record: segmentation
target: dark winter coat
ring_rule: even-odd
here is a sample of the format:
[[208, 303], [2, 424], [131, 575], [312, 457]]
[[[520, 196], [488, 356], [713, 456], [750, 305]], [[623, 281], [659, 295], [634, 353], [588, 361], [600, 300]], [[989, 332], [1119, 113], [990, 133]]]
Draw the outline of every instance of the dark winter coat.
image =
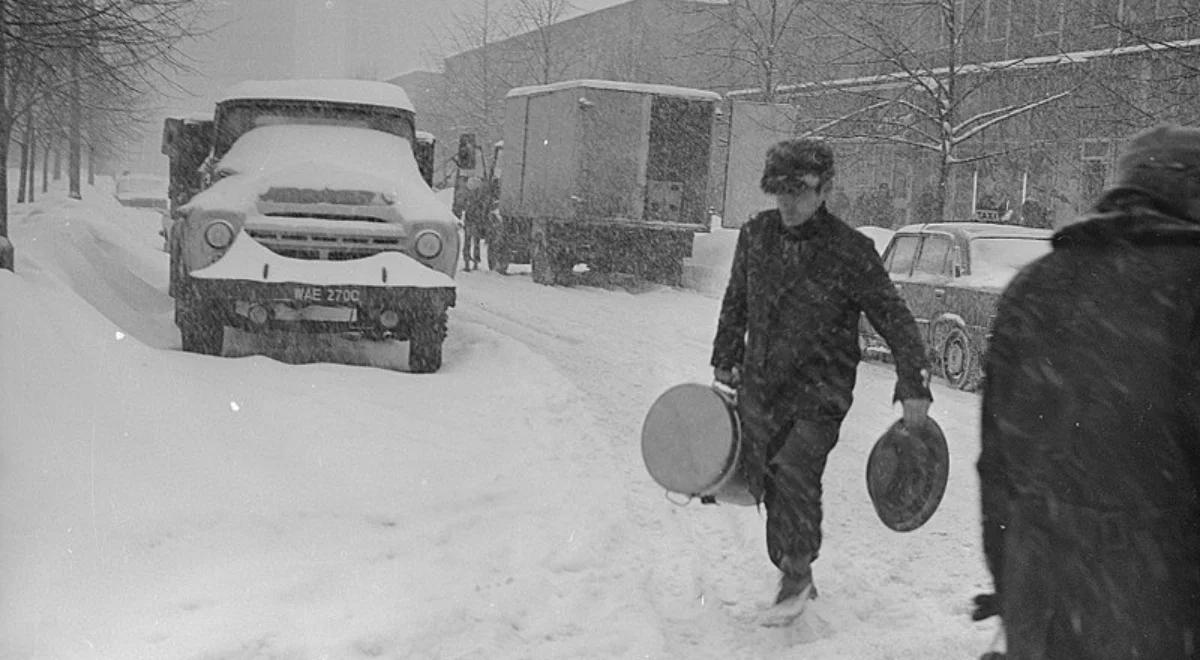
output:
[[985, 362], [980, 474], [985, 554], [1000, 598], [1010, 658], [1195, 658], [1200, 651], [1200, 326], [1200, 226], [1161, 213], [1144, 194], [1112, 192], [1089, 218], [1054, 235], [1052, 252], [1023, 270], [1001, 297]]
[[[778, 210], [763, 211], [746, 223], [740, 231], [720, 315], [711, 362], [715, 368], [741, 367], [741, 396], [752, 398], [780, 424], [797, 419], [841, 422], [850, 407], [860, 353], [857, 328], [863, 312], [891, 347], [899, 377], [894, 399], [931, 398], [922, 372], [928, 368], [925, 347], [913, 317], [888, 277], [872, 241], [821, 207], [816, 216], [794, 230], [784, 227]], [[748, 441], [746, 466], [753, 493], [761, 480], [766, 448]]]

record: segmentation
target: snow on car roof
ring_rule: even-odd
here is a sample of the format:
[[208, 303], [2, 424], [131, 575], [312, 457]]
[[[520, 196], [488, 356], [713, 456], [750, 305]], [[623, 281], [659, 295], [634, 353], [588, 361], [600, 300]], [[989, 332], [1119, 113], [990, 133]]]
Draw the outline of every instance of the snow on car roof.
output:
[[541, 85], [520, 87], [510, 90], [505, 98], [549, 93], [562, 90], [577, 88], [589, 88], [654, 94], [694, 98], [694, 99], [718, 101], [721, 97], [715, 92], [704, 90], [666, 85], [589, 79], [581, 79]]
[[942, 222], [940, 223], [924, 223], [907, 225], [896, 230], [896, 234], [913, 234], [925, 231], [940, 231], [952, 233], [960, 233], [976, 237], [999, 237], [1048, 238], [1053, 234], [1053, 230], [1014, 225], [978, 222]]
[[346, 79], [295, 79], [291, 80], [244, 81], [233, 86], [220, 98], [219, 102], [241, 99], [311, 100], [391, 107], [415, 112], [415, 108], [403, 88], [393, 84], [377, 81]]

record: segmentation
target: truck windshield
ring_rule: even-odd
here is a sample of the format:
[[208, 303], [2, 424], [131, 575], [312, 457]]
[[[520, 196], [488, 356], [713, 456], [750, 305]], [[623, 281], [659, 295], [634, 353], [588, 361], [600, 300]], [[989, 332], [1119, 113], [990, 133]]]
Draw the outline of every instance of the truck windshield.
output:
[[412, 144], [415, 133], [414, 121], [411, 112], [395, 108], [351, 105], [310, 101], [300, 102], [286, 101], [237, 100], [223, 103], [218, 110], [215, 134], [214, 152], [219, 157], [243, 134], [253, 128], [266, 125], [297, 124], [341, 125], [378, 130], [404, 138]]

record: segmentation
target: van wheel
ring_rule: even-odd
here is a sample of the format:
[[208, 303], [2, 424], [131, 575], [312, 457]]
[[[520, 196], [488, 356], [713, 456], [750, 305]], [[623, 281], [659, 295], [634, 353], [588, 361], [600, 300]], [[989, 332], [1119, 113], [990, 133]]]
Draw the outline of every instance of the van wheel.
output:
[[213, 307], [177, 299], [175, 319], [180, 331], [182, 350], [186, 352], [208, 355], [221, 355], [223, 346], [224, 326]]
[[955, 327], [948, 331], [942, 344], [939, 358], [942, 374], [949, 384], [960, 390], [968, 391], [972, 390], [977, 386], [979, 379], [979, 367], [978, 360], [969, 338], [963, 329]]
[[409, 340], [409, 353], [408, 364], [410, 373], [434, 373], [442, 367], [442, 351], [447, 325], [447, 312], [443, 310], [418, 324]]

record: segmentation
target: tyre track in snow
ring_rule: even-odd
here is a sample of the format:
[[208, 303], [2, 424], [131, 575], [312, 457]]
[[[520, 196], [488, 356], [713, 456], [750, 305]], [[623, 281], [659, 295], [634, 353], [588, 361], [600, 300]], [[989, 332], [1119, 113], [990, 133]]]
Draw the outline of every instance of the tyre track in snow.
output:
[[720, 302], [690, 292], [658, 287], [639, 293], [583, 287], [542, 287], [525, 277], [478, 273], [459, 276], [459, 303], [452, 312], [451, 331], [455, 320], [480, 324], [523, 343], [555, 364], [587, 398], [578, 404], [607, 431], [598, 448], [603, 465], [624, 488], [618, 514], [643, 535], [611, 549], [619, 555], [605, 564], [636, 570], [637, 589], [663, 638], [661, 651], [668, 657], [704, 658], [711, 648], [715, 656], [726, 657], [749, 637], [760, 644], [747, 649], [745, 657], [761, 657], [780, 640], [756, 634], [753, 616], [761, 598], [773, 588], [773, 572], [762, 557], [762, 520], [755, 508], [734, 506], [672, 505], [646, 472], [640, 456], [640, 425], [653, 400], [667, 388], [680, 382], [710, 382], [709, 350]]

